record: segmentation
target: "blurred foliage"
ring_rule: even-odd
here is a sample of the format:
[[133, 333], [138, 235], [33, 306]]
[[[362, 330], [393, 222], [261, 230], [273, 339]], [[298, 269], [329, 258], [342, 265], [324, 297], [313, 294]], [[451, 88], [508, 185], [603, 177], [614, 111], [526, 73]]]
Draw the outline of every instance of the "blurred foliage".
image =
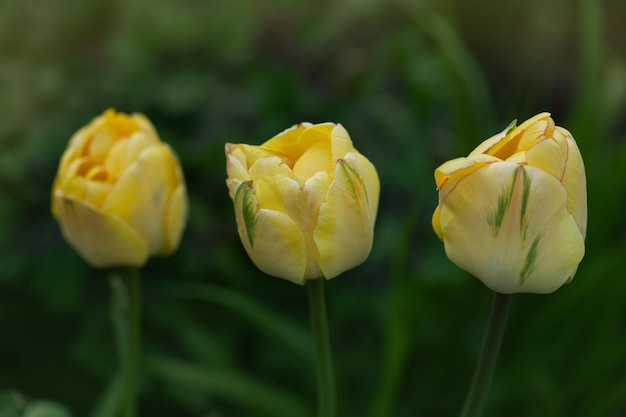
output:
[[[146, 114], [183, 162], [191, 200], [190, 222], [178, 253], [167, 259], [153, 259], [143, 271], [144, 346], [141, 411], [149, 416], [312, 416], [315, 392], [305, 288], [263, 275], [254, 268], [240, 245], [225, 184], [224, 142], [260, 143], [296, 122], [337, 121], [348, 129], [358, 149], [376, 165], [383, 184], [373, 252], [365, 264], [328, 283], [327, 298], [338, 379], [340, 416], [451, 416], [459, 411], [478, 353], [491, 298], [487, 288], [449, 262], [429, 223], [437, 198], [431, 172], [442, 162], [465, 154], [514, 119], [523, 120], [541, 111], [550, 111], [558, 125], [567, 127], [578, 141], [587, 165], [589, 198], [587, 254], [573, 283], [548, 296], [516, 295], [486, 416], [623, 416], [626, 411], [626, 279], [626, 221], [626, 46], [623, 22], [626, 6], [620, 0], [476, 1], [345, 0], [341, 2], [225, 0], [89, 0], [79, 1], [8, 0], [0, 3], [0, 390], [19, 390], [21, 398], [50, 398], [78, 416], [112, 417], [121, 389], [110, 308], [109, 272], [89, 269], [64, 241], [49, 211], [50, 188], [59, 158], [73, 132], [107, 108]], [[63, 407], [43, 401], [51, 417], [69, 413]], [[12, 408], [10, 394], [2, 394], [0, 403]]]

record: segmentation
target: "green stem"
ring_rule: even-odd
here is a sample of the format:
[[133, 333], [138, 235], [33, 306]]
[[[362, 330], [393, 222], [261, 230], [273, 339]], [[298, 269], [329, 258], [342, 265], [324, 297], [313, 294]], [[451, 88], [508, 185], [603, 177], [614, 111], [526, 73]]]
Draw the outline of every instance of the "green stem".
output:
[[310, 313], [317, 361], [318, 393], [318, 417], [336, 417], [336, 399], [335, 384], [327, 320], [324, 289], [324, 278], [314, 279], [307, 282]]
[[479, 361], [475, 370], [469, 392], [468, 393], [461, 413], [461, 417], [477, 417], [481, 415], [484, 404], [490, 390], [492, 379], [497, 358], [506, 324], [512, 298], [512, 294], [502, 294], [496, 292], [493, 302], [487, 326], [487, 330], [483, 340]]
[[126, 334], [125, 374], [125, 417], [133, 417], [137, 416], [138, 379], [140, 355], [140, 344], [141, 340], [140, 327], [141, 314], [140, 297], [140, 282], [139, 273], [137, 268], [131, 268], [128, 275], [127, 286], [128, 304]]

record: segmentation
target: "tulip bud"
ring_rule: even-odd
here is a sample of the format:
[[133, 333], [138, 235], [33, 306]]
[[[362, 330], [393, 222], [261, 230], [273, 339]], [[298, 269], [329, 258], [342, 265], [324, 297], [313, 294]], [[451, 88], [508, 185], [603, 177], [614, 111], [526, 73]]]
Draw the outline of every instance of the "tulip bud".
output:
[[154, 128], [148, 119], [140, 114], [127, 115], [110, 109], [75, 133], [62, 157], [52, 189], [52, 212], [60, 224], [64, 237], [88, 263], [95, 267], [126, 266], [142, 266], [150, 256], [158, 254], [167, 255], [175, 251], [180, 241], [187, 217], [187, 193], [182, 171], [178, 161], [169, 146], [161, 142]]
[[435, 170], [435, 179], [439, 195], [439, 204], [432, 218], [433, 228], [444, 243], [446, 254], [453, 263], [472, 274], [494, 291], [502, 293], [551, 293], [572, 279], [583, 256], [587, 221], [586, 182], [583, 160], [574, 139], [566, 129], [556, 126], [548, 113], [542, 113], [517, 126], [513, 125], [479, 145], [468, 157], [450, 160]]
[[348, 133], [341, 125], [330, 123], [318, 124], [302, 123], [286, 130], [259, 146], [240, 144], [227, 144], [225, 148], [227, 160], [227, 185], [234, 204], [239, 235], [247, 253], [258, 268], [268, 274], [301, 284], [307, 280], [323, 277], [330, 279], [362, 263], [370, 253], [373, 240], [373, 230], [377, 211], [380, 183], [374, 166], [354, 148]]

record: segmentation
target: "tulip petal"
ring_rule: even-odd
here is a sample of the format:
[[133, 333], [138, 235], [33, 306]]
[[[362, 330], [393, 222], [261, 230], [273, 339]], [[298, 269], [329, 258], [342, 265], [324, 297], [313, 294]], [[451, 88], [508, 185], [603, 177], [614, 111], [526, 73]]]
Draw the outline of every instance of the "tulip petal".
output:
[[250, 177], [253, 182], [256, 195], [258, 199], [260, 208], [263, 208], [283, 212], [293, 219], [298, 220], [301, 215], [300, 186], [294, 178], [291, 170], [281, 162], [278, 157], [258, 159], [250, 169]]
[[120, 218], [103, 214], [88, 203], [78, 201], [74, 198], [64, 196], [59, 192], [55, 192], [53, 199], [53, 204], [60, 220], [62, 232], [67, 241], [82, 255], [84, 259], [94, 267], [128, 266], [143, 266], [148, 258], [148, 248], [146, 242], [136, 231]]
[[278, 211], [266, 209], [258, 209], [258, 203], [251, 180], [241, 184], [235, 195], [234, 204], [237, 221], [238, 232], [244, 247], [250, 258], [259, 269], [267, 274], [281, 278], [300, 284], [304, 283], [307, 264], [307, 253], [305, 239], [297, 224], [284, 213]]
[[265, 151], [268, 151], [275, 154], [290, 154], [294, 153], [298, 155], [305, 151], [304, 147], [301, 151], [297, 150], [301, 148], [298, 143], [303, 132], [314, 125], [304, 122], [290, 127], [281, 132], [268, 140], [259, 147], [251, 146], [247, 146], [250, 148], [260, 148]]
[[133, 113], [130, 118], [135, 122], [141, 131], [145, 133], [144, 137], [145, 136], [149, 138], [153, 144], [161, 143], [160, 142], [159, 136], [154, 126], [146, 116], [140, 113]]
[[247, 155], [243, 150], [241, 145], [226, 144], [226, 148], [225, 149], [227, 157], [227, 170], [229, 178], [239, 179], [241, 181], [245, 181], [250, 179], [247, 171], [249, 167]]
[[291, 166], [310, 148], [320, 142], [330, 143], [330, 133], [335, 125], [332, 123], [327, 123], [312, 125], [307, 123], [303, 123], [285, 131], [266, 142], [258, 148], [267, 151], [272, 151], [273, 153], [287, 157], [291, 162]]
[[337, 124], [334, 128], [331, 133], [332, 161], [336, 161], [340, 159], [345, 157], [349, 152], [354, 152], [355, 150], [351, 139], [347, 131], [341, 124]]
[[140, 234], [144, 236], [148, 242], [150, 255], [160, 253], [163, 249], [165, 228], [164, 219], [165, 206], [176, 182], [172, 156], [166, 145], [148, 147], [142, 152], [137, 162], [128, 168], [112, 189], [102, 208], [103, 213], [119, 216], [135, 226]]
[[563, 174], [562, 181], [568, 192], [568, 200], [567, 204], [568, 210], [574, 218], [579, 226], [582, 234], [586, 237], [587, 221], [587, 200], [586, 179], [584, 163], [578, 147], [568, 131], [562, 128], [557, 128], [559, 134], [563, 134], [566, 138], [567, 150], [566, 158], [567, 162], [566, 168]]
[[356, 160], [355, 165], [358, 169], [364, 185], [371, 219], [375, 219], [377, 215], [380, 191], [380, 181], [375, 167], [366, 157], [355, 151], [355, 152], [347, 154], [346, 158], [349, 162], [352, 158]]
[[[466, 177], [473, 172], [489, 164], [500, 162], [500, 159], [487, 155], [477, 155], [467, 158], [457, 158], [446, 162], [435, 170], [435, 180], [438, 190], [440, 190], [440, 201], [445, 200], [448, 192], [452, 191], [458, 182]], [[444, 189], [448, 191], [443, 192]]]
[[565, 169], [565, 165], [566, 161], [565, 156], [562, 152], [558, 143], [551, 139], [544, 139], [525, 152], [525, 157], [527, 164], [541, 169], [561, 181], [562, 176]]
[[441, 229], [440, 210], [439, 206], [437, 206], [433, 213], [431, 221], [432, 222], [432, 226], [435, 232], [439, 238], [443, 241], [444, 237], [443, 238], [443, 233]]
[[116, 178], [120, 177], [128, 166], [139, 158], [139, 156], [146, 148], [155, 144], [155, 139], [147, 136], [142, 132], [137, 132], [130, 137], [130, 138], [119, 140], [112, 146], [105, 162], [106, 169]]
[[187, 219], [187, 214], [188, 206], [186, 189], [184, 185], [180, 185], [174, 192], [171, 197], [169, 205], [167, 209], [166, 218], [165, 243], [162, 252], [163, 255], [168, 255], [175, 251], [180, 242]]
[[457, 265], [480, 279], [492, 290], [503, 293], [525, 292], [548, 293], [555, 291], [572, 276], [584, 254], [584, 240], [574, 219], [567, 211], [567, 194], [564, 187], [557, 179], [537, 168], [506, 162], [484, 165], [457, 183], [452, 193], [447, 182], [442, 191], [448, 196], [440, 205], [439, 217], [447, 256]]
[[362, 263], [370, 253], [373, 240], [373, 226], [375, 213], [371, 213], [368, 198], [377, 198], [378, 196], [368, 196], [367, 190], [359, 173], [363, 171], [355, 159], [338, 160], [335, 172], [335, 177], [328, 190], [325, 202], [320, 206], [318, 221], [314, 234], [314, 239], [319, 252], [319, 259], [318, 264], [326, 279], [330, 279], [349, 269]]
[[313, 229], [318, 216], [319, 207], [325, 196], [330, 181], [326, 172], [319, 172], [307, 180], [303, 186], [292, 178], [293, 174], [284, 164], [280, 164], [279, 158], [264, 158], [257, 161], [250, 171], [259, 209], [266, 209], [286, 214], [298, 227], [303, 235], [306, 243], [305, 253], [307, 257], [306, 278], [318, 278], [321, 274], [317, 263], [318, 255], [317, 248], [313, 240]]
[[508, 159], [512, 155], [523, 149], [527, 149], [527, 146], [521, 147], [519, 143], [527, 129], [534, 128], [533, 125], [542, 119], [549, 118], [550, 113], [545, 112], [537, 115], [525, 121], [519, 126], [515, 127], [515, 120], [501, 132], [495, 135], [483, 142], [475, 149], [471, 152], [469, 156], [473, 156], [481, 154], [486, 154], [494, 156], [504, 160]]
[[302, 182], [307, 181], [305, 180], [318, 172], [329, 172], [332, 170], [333, 166], [331, 159], [331, 147], [329, 142], [325, 141], [319, 141], [307, 149], [298, 159], [293, 165], [292, 170], [295, 175], [304, 179]]

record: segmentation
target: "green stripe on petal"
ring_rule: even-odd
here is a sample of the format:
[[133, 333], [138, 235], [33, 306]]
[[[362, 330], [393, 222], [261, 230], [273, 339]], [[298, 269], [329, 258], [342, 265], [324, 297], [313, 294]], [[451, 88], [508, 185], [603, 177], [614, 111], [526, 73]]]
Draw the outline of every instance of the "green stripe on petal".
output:
[[522, 193], [522, 197], [520, 219], [520, 230], [523, 240], [525, 240], [528, 227], [527, 209], [530, 192], [531, 181], [530, 177], [524, 168], [520, 167], [522, 170], [522, 186], [523, 188]]
[[509, 208], [513, 195], [518, 176], [519, 171], [515, 170], [512, 175], [511, 182], [503, 187], [497, 200], [497, 204], [488, 215], [487, 220], [488, 223], [491, 228], [493, 237], [497, 237], [505, 215], [508, 208]]
[[365, 187], [357, 166], [352, 166], [353, 160], [347, 159], [340, 159], [336, 167], [334, 180], [330, 186], [326, 196], [326, 201], [321, 205], [318, 218], [318, 222], [314, 232], [314, 239], [319, 251], [318, 265], [327, 279], [333, 278], [341, 273], [362, 263], [370, 253], [372, 247], [374, 219], [367, 201]]
[[254, 188], [251, 181], [245, 181], [241, 183], [236, 192], [234, 202], [236, 212], [238, 216], [241, 215], [241, 219], [245, 227], [246, 233], [250, 247], [253, 248], [253, 236], [256, 225], [257, 202], [254, 193]]
[[[566, 208], [567, 194], [562, 184], [554, 177], [538, 168], [530, 166], [521, 167], [508, 162], [500, 162], [485, 166], [458, 182], [439, 207], [438, 219], [447, 255], [452, 262], [481, 280], [492, 290], [503, 293], [527, 292], [534, 293], [550, 293], [560, 287], [573, 273], [584, 254], [584, 239], [575, 221]], [[514, 175], [518, 176], [508, 209], [504, 213], [498, 235], [493, 235], [491, 225], [483, 219], [494, 215], [498, 205], [498, 199], [510, 195], [505, 192], [511, 189]], [[526, 205], [524, 216], [524, 230], [520, 230], [521, 214], [525, 199]], [[524, 173], [529, 177], [524, 188]]]
[[[359, 202], [359, 206], [363, 201], [367, 201], [367, 192], [363, 185], [363, 181], [358, 171], [350, 164], [344, 159], [341, 159], [337, 161], [339, 165], [346, 176], [352, 180], [349, 182], [351, 190], [355, 198]], [[356, 184], [360, 184], [357, 188]]]
[[535, 268], [537, 260], [538, 252], [537, 248], [541, 239], [541, 234], [538, 234], [534, 240], [526, 256], [522, 270], [520, 274], [520, 285], [523, 285]]

